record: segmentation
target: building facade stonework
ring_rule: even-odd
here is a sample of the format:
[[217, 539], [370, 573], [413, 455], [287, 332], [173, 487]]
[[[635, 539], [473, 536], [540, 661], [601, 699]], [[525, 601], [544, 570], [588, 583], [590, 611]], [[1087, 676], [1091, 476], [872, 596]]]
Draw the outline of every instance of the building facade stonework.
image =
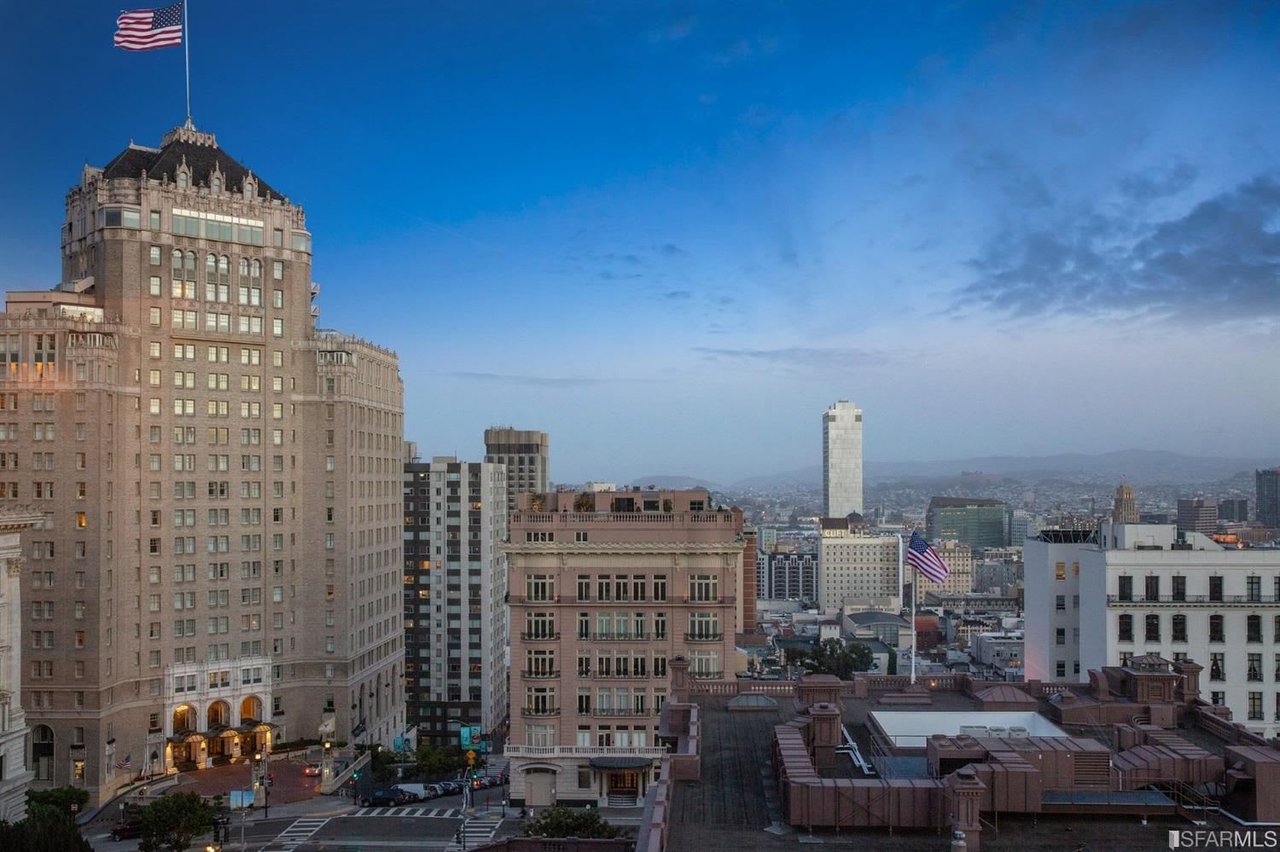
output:
[[23, 662], [21, 577], [24, 561], [21, 555], [21, 533], [43, 520], [43, 514], [28, 508], [14, 506], [0, 509], [0, 563], [5, 567], [0, 576], [0, 822], [18, 822], [26, 816], [26, 790], [33, 774], [26, 761], [26, 740], [29, 732], [21, 701], [20, 682]]
[[223, 151], [213, 136], [188, 126], [169, 132], [158, 149], [131, 144], [103, 168], [87, 167], [66, 198], [61, 282], [51, 290], [11, 292], [0, 320], [0, 505], [31, 503], [42, 515], [41, 525], [24, 535], [24, 630], [34, 637], [22, 675], [35, 786], [77, 785], [103, 800], [135, 775], [211, 766], [268, 748], [275, 738], [315, 737], [323, 720], [335, 720], [340, 739], [360, 721], [386, 743], [403, 729], [401, 559], [403, 388], [395, 353], [354, 336], [316, 327], [318, 286], [311, 281], [312, 245], [303, 210]]

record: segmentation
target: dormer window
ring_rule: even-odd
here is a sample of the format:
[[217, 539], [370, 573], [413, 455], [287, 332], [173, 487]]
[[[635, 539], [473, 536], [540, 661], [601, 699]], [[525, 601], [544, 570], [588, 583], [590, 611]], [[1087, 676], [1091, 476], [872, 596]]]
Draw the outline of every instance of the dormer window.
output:
[[254, 196], [255, 188], [253, 181], [247, 178], [243, 181], [242, 188], [243, 194], [246, 199], [250, 199]]
[[177, 184], [179, 189], [186, 189], [189, 185], [189, 175], [184, 171], [180, 170], [177, 175]]
[[214, 176], [211, 180], [211, 190], [215, 193], [220, 193], [222, 190], [222, 181], [220, 176]]

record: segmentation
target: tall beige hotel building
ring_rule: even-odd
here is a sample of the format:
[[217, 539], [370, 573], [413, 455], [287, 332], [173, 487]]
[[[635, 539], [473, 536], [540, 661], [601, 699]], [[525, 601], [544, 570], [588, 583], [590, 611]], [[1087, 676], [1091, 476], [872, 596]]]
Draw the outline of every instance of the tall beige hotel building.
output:
[[102, 168], [87, 167], [67, 195], [60, 282], [50, 290], [9, 293], [0, 328], [0, 505], [30, 506], [43, 520], [24, 535], [22, 700], [31, 729], [29, 762], [36, 787], [74, 784], [102, 800], [137, 773], [201, 768], [260, 752], [273, 742], [331, 732], [341, 741], [363, 720], [367, 739], [388, 742], [404, 729], [401, 565], [403, 389], [395, 353], [356, 337], [316, 327], [318, 287], [311, 280], [312, 245], [303, 210], [189, 124], [167, 133], [158, 149], [131, 144]]

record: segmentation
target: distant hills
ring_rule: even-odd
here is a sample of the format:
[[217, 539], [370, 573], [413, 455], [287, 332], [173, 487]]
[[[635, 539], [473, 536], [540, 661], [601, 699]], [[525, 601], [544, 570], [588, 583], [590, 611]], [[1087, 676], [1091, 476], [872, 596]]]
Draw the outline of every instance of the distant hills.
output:
[[709, 481], [687, 476], [668, 475], [637, 478], [628, 485], [648, 488], [678, 490], [695, 489], [700, 488], [710, 490], [723, 490], [723, 486]]
[[[1214, 457], [1192, 456], [1161, 450], [1123, 450], [1099, 454], [1068, 453], [1043, 456], [991, 456], [949, 460], [888, 462], [871, 461], [866, 464], [865, 477], [867, 482], [877, 482], [947, 478], [966, 473], [976, 473], [1030, 482], [1052, 479], [1083, 481], [1127, 482], [1137, 485], [1169, 483], [1216, 482], [1238, 474], [1277, 465], [1280, 458]], [[790, 486], [821, 487], [822, 469], [816, 465], [795, 470], [747, 478], [727, 486], [727, 490], [771, 489]], [[690, 482], [718, 489], [722, 487], [689, 478]]]

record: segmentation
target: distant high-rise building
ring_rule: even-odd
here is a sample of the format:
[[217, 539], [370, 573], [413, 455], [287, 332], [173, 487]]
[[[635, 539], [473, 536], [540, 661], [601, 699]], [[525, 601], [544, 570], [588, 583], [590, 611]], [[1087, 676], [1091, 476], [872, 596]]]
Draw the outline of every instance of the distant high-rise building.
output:
[[1218, 500], [1218, 520], [1242, 523], [1249, 520], [1249, 498], [1227, 498]]
[[10, 292], [0, 323], [0, 414], [8, 473], [22, 460], [0, 498], [6, 506], [33, 505], [45, 518], [27, 535], [23, 617], [26, 647], [22, 678], [34, 788], [74, 785], [104, 802], [139, 773], [203, 767], [268, 751], [273, 740], [368, 731], [361, 739], [391, 744], [403, 730], [403, 635], [400, 604], [403, 389], [396, 354], [357, 337], [317, 327], [311, 236], [303, 210], [219, 147], [214, 135], [186, 125], [168, 132], [158, 148], [130, 144], [102, 168], [86, 166], [65, 199], [60, 283], [52, 289]]
[[1259, 470], [1255, 471], [1256, 497], [1256, 514], [1257, 520], [1262, 526], [1274, 529], [1280, 528], [1280, 467], [1271, 469]]
[[818, 599], [822, 608], [831, 612], [846, 607], [881, 609], [896, 612], [902, 607], [900, 539], [897, 535], [869, 535], [864, 527], [851, 526], [837, 518], [823, 519], [819, 546]]
[[819, 556], [814, 553], [761, 553], [764, 563], [763, 584], [758, 591], [760, 599], [816, 601], [818, 596], [817, 584]]
[[954, 540], [966, 543], [975, 548], [1000, 547], [1009, 545], [1010, 512], [1006, 504], [999, 500], [980, 498], [935, 496], [930, 500], [926, 521], [926, 536], [932, 542]]
[[974, 590], [974, 551], [968, 544], [957, 541], [941, 541], [935, 550], [947, 565], [949, 570], [946, 580], [941, 585], [922, 577], [920, 587], [922, 592], [935, 591], [945, 594], [971, 594]]
[[1023, 509], [1014, 509], [1009, 516], [1010, 531], [1009, 536], [1009, 545], [1020, 549], [1026, 537], [1036, 535], [1041, 527], [1040, 518]]
[[485, 449], [485, 462], [506, 464], [507, 468], [508, 513], [516, 508], [516, 495], [523, 493], [546, 493], [549, 489], [549, 438], [548, 433], [534, 430], [521, 430], [507, 426], [487, 428], [484, 433]]
[[852, 513], [863, 513], [863, 413], [852, 403], [844, 400], [834, 403], [823, 415], [823, 462], [824, 516], [834, 518], [844, 517]]
[[1177, 528], [1179, 532], [1195, 532], [1207, 535], [1211, 534], [1216, 530], [1218, 521], [1217, 501], [1200, 498], [1180, 498], [1177, 502]]
[[1112, 520], [1117, 523], [1138, 523], [1139, 516], [1134, 489], [1126, 483], [1122, 483], [1116, 489], [1111, 516]]
[[[501, 548], [507, 536], [507, 494], [506, 465], [460, 462], [454, 457], [434, 457], [430, 463], [412, 460], [404, 468], [404, 599], [407, 723], [418, 726], [419, 740], [439, 746], [457, 744], [459, 723], [481, 727], [486, 736], [499, 727], [507, 711], [507, 559]], [[461, 620], [455, 615], [460, 609], [468, 614]], [[444, 666], [433, 665], [440, 660], [448, 661]]]

